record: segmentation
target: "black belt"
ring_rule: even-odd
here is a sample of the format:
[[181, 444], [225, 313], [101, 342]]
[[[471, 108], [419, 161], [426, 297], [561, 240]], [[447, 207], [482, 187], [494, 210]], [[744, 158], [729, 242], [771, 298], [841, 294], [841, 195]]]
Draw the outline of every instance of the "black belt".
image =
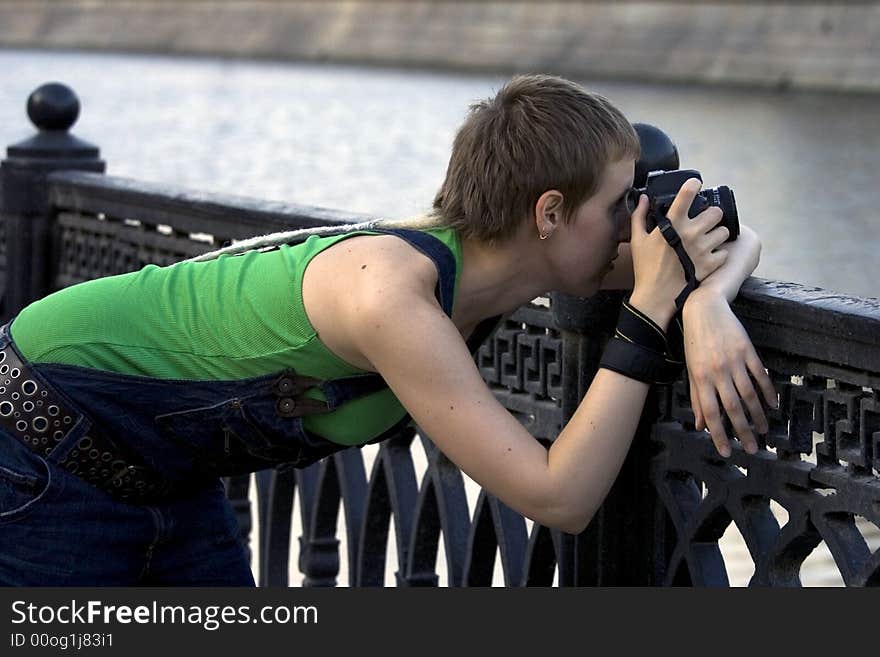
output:
[[[77, 423], [82, 414], [76, 410], [56, 391], [39, 377], [35, 376], [30, 366], [22, 360], [11, 344], [7, 344], [0, 351], [0, 426], [30, 449], [42, 457], [50, 456]], [[91, 427], [56, 464], [121, 501], [133, 504], [149, 504], [168, 500], [180, 491], [171, 481], [161, 476], [110, 439]]]

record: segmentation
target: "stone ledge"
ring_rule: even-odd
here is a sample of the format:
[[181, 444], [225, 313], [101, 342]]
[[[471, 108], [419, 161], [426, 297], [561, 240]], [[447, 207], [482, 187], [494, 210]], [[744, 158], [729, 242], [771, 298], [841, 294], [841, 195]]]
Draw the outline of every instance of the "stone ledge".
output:
[[538, 71], [580, 77], [603, 77], [843, 91], [880, 91], [880, 3], [772, 3], [724, 2], [693, 4], [685, 2], [497, 2], [467, 3], [420, 0], [401, 2], [382, 0], [303, 2], [188, 0], [0, 0], [0, 47], [107, 50], [366, 63], [507, 72]]

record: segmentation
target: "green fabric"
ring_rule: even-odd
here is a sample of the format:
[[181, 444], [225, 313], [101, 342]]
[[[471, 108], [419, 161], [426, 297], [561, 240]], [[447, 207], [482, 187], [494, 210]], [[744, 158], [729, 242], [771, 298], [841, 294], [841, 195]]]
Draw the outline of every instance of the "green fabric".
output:
[[[177, 380], [233, 380], [273, 373], [290, 366], [301, 374], [325, 380], [365, 373], [331, 353], [318, 338], [304, 311], [301, 290], [304, 271], [312, 258], [325, 249], [346, 238], [370, 233], [362, 231], [329, 237], [312, 236], [300, 244], [269, 251], [254, 251], [238, 256], [224, 256], [205, 262], [184, 262], [165, 267], [149, 265], [137, 272], [88, 281], [56, 292], [24, 308], [11, 325], [11, 335], [24, 356], [32, 362], [67, 364], [125, 374]], [[386, 389], [348, 403], [331, 413], [304, 418], [306, 428], [329, 440], [347, 445], [365, 443], [399, 421], [406, 412], [391, 391]], [[457, 235], [450, 229], [427, 230], [449, 247], [456, 261], [456, 291], [461, 270], [461, 250]], [[321, 392], [311, 389], [307, 396], [322, 400]]]

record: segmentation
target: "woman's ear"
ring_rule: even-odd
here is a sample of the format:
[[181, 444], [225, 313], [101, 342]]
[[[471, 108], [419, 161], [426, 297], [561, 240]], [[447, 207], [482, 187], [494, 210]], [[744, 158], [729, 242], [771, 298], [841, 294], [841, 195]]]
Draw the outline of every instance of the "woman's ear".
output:
[[547, 239], [557, 228], [562, 222], [563, 194], [557, 190], [548, 190], [541, 195], [537, 201], [535, 207], [535, 219], [537, 232], [540, 239]]

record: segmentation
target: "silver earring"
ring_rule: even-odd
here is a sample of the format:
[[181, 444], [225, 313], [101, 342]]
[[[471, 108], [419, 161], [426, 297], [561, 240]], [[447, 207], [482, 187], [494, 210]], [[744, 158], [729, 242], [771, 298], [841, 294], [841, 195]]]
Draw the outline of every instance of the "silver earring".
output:
[[539, 239], [542, 240], [546, 240], [549, 236], [549, 234], [542, 233], [539, 235]]

